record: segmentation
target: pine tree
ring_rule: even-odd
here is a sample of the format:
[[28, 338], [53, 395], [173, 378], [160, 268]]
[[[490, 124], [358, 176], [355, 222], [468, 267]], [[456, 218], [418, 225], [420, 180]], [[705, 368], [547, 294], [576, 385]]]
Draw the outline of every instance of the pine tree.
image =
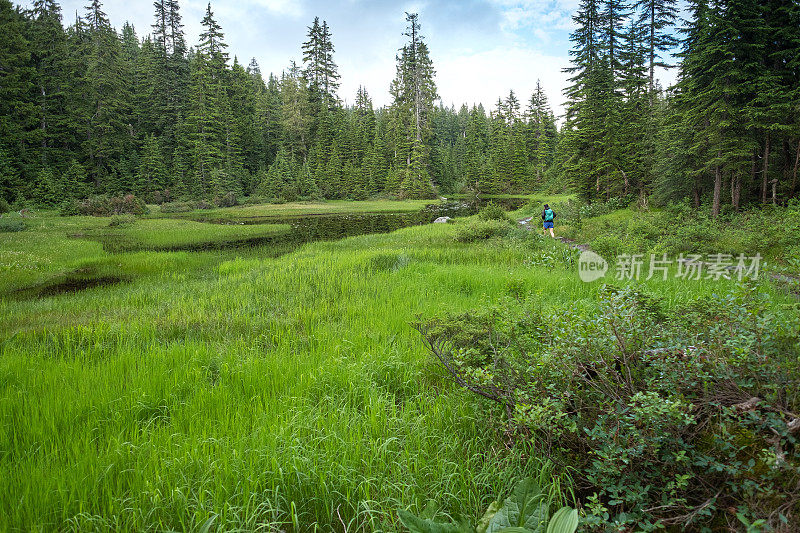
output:
[[88, 195], [89, 185], [87, 182], [87, 176], [85, 168], [76, 160], [72, 160], [69, 166], [67, 167], [60, 180], [62, 188], [60, 195], [62, 199], [67, 199], [82, 198]]
[[25, 36], [25, 21], [21, 13], [13, 8], [8, 0], [0, 0], [0, 26], [3, 30], [3, 36], [0, 40], [0, 151], [4, 151], [7, 159], [5, 175], [3, 179], [7, 188], [16, 182], [16, 176], [21, 176], [26, 162], [30, 160], [27, 152], [30, 140], [28, 133], [35, 125], [36, 111], [34, 101], [34, 87], [31, 82], [34, 72], [30, 65], [31, 56], [29, 42]]
[[601, 188], [601, 181], [606, 165], [602, 158], [602, 142], [605, 132], [605, 102], [603, 96], [604, 77], [601, 5], [598, 0], [582, 0], [577, 13], [573, 18], [577, 27], [570, 37], [574, 45], [570, 53], [574, 65], [564, 70], [572, 76], [568, 79], [572, 84], [564, 91], [568, 99], [565, 129], [566, 133], [565, 142], [571, 157], [564, 163], [564, 170], [566, 174], [573, 177], [575, 189], [582, 198], [591, 199], [598, 196]]
[[38, 173], [35, 186], [31, 193], [31, 198], [37, 206], [46, 207], [54, 207], [64, 198], [59, 198], [59, 193], [52, 170], [44, 166]]
[[335, 50], [332, 40], [332, 35], [326, 21], [319, 23], [319, 17], [315, 17], [312, 26], [308, 27], [308, 40], [302, 44], [304, 68], [303, 75], [307, 81], [311, 104], [315, 106], [320, 105], [328, 109], [333, 109], [338, 105], [339, 99], [336, 92], [338, 90], [340, 77], [337, 66], [333, 58]]
[[211, 7], [209, 2], [202, 23], [203, 30], [200, 35], [200, 41], [197, 48], [197, 52], [202, 54], [206, 57], [210, 64], [212, 73], [216, 77], [222, 77], [229, 57], [226, 50], [228, 46], [224, 41], [224, 35], [220, 26], [215, 19]]
[[197, 181], [196, 190], [198, 194], [203, 194], [210, 190], [211, 171], [222, 167], [224, 163], [223, 142], [222, 112], [219, 100], [223, 90], [221, 83], [212, 73], [213, 68], [211, 62], [202, 52], [198, 51], [195, 56], [192, 66], [191, 98], [187, 120], [188, 131], [192, 139], [191, 144], [193, 148], [193, 166]]
[[397, 57], [397, 75], [391, 86], [393, 101], [392, 106], [396, 121], [396, 151], [405, 156], [404, 178], [402, 187], [405, 195], [415, 197], [429, 197], [434, 194], [435, 187], [429, 175], [428, 165], [429, 147], [428, 143], [431, 133], [431, 115], [437, 94], [434, 79], [435, 72], [423, 37], [420, 32], [420, 26], [417, 13], [406, 13], [406, 19], [409, 25], [404, 35], [410, 39]]
[[194, 151], [194, 169], [198, 181], [197, 188], [201, 194], [212, 193], [212, 172], [223, 168], [227, 171], [236, 166], [237, 148], [231, 134], [231, 112], [226, 89], [227, 73], [226, 66], [228, 59], [222, 31], [215, 19], [209, 2], [202, 22], [203, 30], [200, 36], [200, 42], [193, 58], [191, 82], [191, 98], [186, 120], [193, 137]]
[[20, 178], [19, 172], [12, 164], [10, 159], [2, 148], [0, 148], [0, 198], [10, 203], [15, 199], [17, 194], [23, 190], [23, 184]]
[[146, 140], [143, 148], [138, 169], [135, 190], [136, 194], [141, 195], [145, 198], [149, 198], [154, 192], [164, 190], [167, 180], [167, 172], [158, 138], [154, 135], [149, 135]]
[[31, 61], [35, 71], [36, 95], [36, 112], [37, 128], [32, 132], [31, 143], [38, 145], [39, 163], [44, 166], [58, 163], [60, 158], [65, 155], [59, 145], [66, 131], [68, 120], [66, 113], [64, 95], [67, 74], [64, 59], [66, 55], [66, 35], [61, 23], [61, 9], [54, 0], [35, 0], [31, 11], [30, 36]]
[[304, 78], [299, 75], [297, 69], [293, 67], [289, 72], [284, 74], [281, 80], [280, 88], [282, 104], [280, 112], [281, 127], [284, 144], [287, 148], [291, 158], [295, 160], [304, 161], [309, 148], [310, 125], [312, 120], [308, 98], [308, 93]]
[[648, 69], [648, 91], [653, 92], [655, 86], [654, 79], [654, 72], [657, 67], [668, 68], [672, 66], [662, 58], [662, 54], [668, 53], [678, 43], [672, 32], [672, 28], [677, 18], [677, 0], [635, 0], [633, 5], [639, 12], [638, 24], [643, 30], [642, 40], [645, 45]]
[[[93, 177], [97, 188], [129, 188], [130, 183], [119, 183], [119, 171], [117, 164], [123, 155], [126, 138], [126, 119], [129, 102], [121, 57], [121, 45], [119, 37], [111, 26], [99, 0], [94, 0], [86, 9], [88, 37], [86, 55], [86, 84], [87, 94], [84, 95], [89, 105], [87, 110], [84, 148], [88, 154], [89, 172]], [[118, 183], [112, 186], [113, 181]]]

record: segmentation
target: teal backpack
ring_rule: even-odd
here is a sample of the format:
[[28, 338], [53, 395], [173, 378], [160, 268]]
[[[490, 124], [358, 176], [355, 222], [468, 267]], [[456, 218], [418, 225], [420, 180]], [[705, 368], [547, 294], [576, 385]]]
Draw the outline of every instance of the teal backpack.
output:
[[553, 213], [552, 209], [546, 209], [544, 212], [544, 220], [545, 222], [549, 222], [553, 221], [554, 217], [554, 213]]

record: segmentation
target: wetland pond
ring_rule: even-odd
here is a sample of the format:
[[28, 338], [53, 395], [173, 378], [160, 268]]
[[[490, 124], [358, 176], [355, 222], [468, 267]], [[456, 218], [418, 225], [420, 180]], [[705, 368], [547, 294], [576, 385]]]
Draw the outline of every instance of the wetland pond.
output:
[[[148, 241], [127, 232], [125, 228], [104, 228], [96, 232], [83, 232], [70, 237], [99, 241], [107, 253], [120, 253], [150, 251], [195, 251], [232, 250], [255, 254], [261, 257], [276, 257], [289, 253], [305, 243], [316, 241], [328, 241], [359, 235], [391, 232], [405, 227], [428, 224], [440, 217], [456, 218], [475, 214], [490, 201], [498, 204], [507, 210], [516, 210], [530, 200], [524, 197], [507, 197], [497, 199], [457, 200], [429, 205], [419, 211], [409, 212], [376, 212], [321, 214], [247, 216], [237, 217], [228, 211], [225, 218], [215, 218], [198, 213], [191, 215], [192, 224], [203, 223], [227, 225], [283, 225], [286, 229], [267, 230], [258, 236], [218, 238], [197, 243], [185, 238], [177, 239], [153, 240]], [[15, 299], [35, 299], [82, 291], [87, 289], [132, 281], [139, 274], [121, 269], [98, 268], [96, 264], [88, 264], [33, 284], [16, 288], [4, 295]], [[147, 219], [134, 223], [133, 229], [139, 224], [165, 219]], [[149, 233], [148, 229], [139, 225], [139, 232]], [[195, 231], [194, 227], [182, 231]]]
[[509, 197], [504, 198], [469, 200], [459, 200], [429, 205], [419, 211], [396, 213], [389, 212], [369, 213], [306, 214], [287, 216], [268, 215], [218, 218], [198, 216], [192, 217], [194, 221], [222, 224], [238, 224], [242, 225], [263, 224], [285, 224], [290, 226], [289, 230], [278, 234], [235, 241], [206, 243], [169, 247], [160, 249], [179, 250], [202, 250], [270, 245], [277, 245], [275, 251], [280, 254], [285, 253], [304, 243], [325, 240], [335, 240], [347, 237], [368, 234], [391, 232], [406, 227], [431, 223], [438, 218], [444, 216], [453, 218], [474, 215], [484, 206], [490, 202], [498, 204], [507, 210], [515, 210], [523, 206], [529, 200], [524, 197]]

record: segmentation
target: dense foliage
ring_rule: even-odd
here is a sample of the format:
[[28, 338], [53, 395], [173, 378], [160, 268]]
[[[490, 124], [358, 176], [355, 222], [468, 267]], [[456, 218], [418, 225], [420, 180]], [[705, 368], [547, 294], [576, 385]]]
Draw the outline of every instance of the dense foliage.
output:
[[[571, 37], [574, 44], [568, 107], [559, 153], [561, 174], [571, 179], [577, 192], [588, 200], [605, 199], [632, 194], [653, 195], [664, 203], [690, 197], [696, 207], [707, 202], [715, 217], [726, 202], [736, 209], [747, 202], [781, 202], [798, 194], [798, 164], [800, 160], [800, 4], [796, 1], [690, 0], [689, 17], [675, 34], [679, 21], [677, 0], [638, 0], [632, 4], [623, 0], [583, 0], [574, 19], [578, 27]], [[654, 80], [654, 69], [677, 66], [669, 61], [674, 45], [680, 44], [678, 82], [664, 94]]]
[[[707, 258], [719, 254], [730, 261], [741, 255], [752, 257], [759, 254], [764, 261], [764, 266], [774, 273], [781, 272], [796, 277], [800, 274], [800, 243], [796, 240], [800, 233], [800, 202], [791, 199], [786, 207], [767, 206], [762, 209], [752, 209], [738, 213], [726, 208], [715, 220], [710, 211], [695, 209], [686, 203], [670, 204], [664, 209], [642, 209], [633, 204], [629, 209], [612, 211], [615, 202], [593, 204], [581, 207], [577, 202], [566, 202], [556, 207], [562, 219], [562, 236], [584, 243], [609, 261], [623, 255], [642, 254], [643, 261], [648, 262], [652, 253], [660, 259], [665, 254], [671, 259], [699, 254]], [[785, 278], [793, 283], [797, 293], [798, 279]]]
[[399, 510], [400, 521], [411, 533], [575, 533], [579, 523], [578, 511], [567, 506], [558, 507], [562, 498], [558, 486], [549, 477], [551, 470], [546, 464], [536, 478], [526, 478], [520, 481], [510, 496], [503, 500], [502, 504], [497, 500], [493, 501], [474, 527], [468, 519], [463, 518], [457, 522], [437, 517], [435, 501], [431, 500], [421, 516], [417, 516], [405, 510]]
[[0, 0], [0, 88], [0, 197], [8, 202], [53, 207], [68, 199], [100, 194], [115, 196], [133, 193], [149, 202], [256, 194], [266, 200], [290, 200], [319, 197], [360, 199], [380, 194], [422, 198], [465, 187], [485, 192], [532, 190], [552, 161], [557, 136], [554, 116], [539, 86], [524, 111], [513, 92], [488, 116], [482, 106], [449, 108], [437, 104], [435, 73], [416, 13], [408, 15], [407, 41], [397, 57], [397, 76], [391, 84], [392, 105], [375, 110], [366, 89], [360, 88], [352, 106], [343, 106], [337, 93], [339, 81], [330, 26], [316, 18], [308, 29], [308, 40], [302, 44], [303, 62], [265, 80], [255, 59], [246, 66], [229, 55], [223, 32], [209, 4], [199, 42], [192, 49], [186, 45], [178, 0], [156, 0], [154, 23], [149, 34], [141, 39], [127, 22], [118, 33], [96, 0], [70, 26], [63, 27], [60, 7], [55, 0], [35, 0], [30, 10], [17, 9], [7, 0]]
[[599, 312], [570, 311], [553, 314], [530, 302], [432, 319], [419, 326], [433, 354], [459, 384], [502, 405], [518, 429], [517, 439], [533, 439], [537, 450], [574, 473], [578, 495], [585, 505], [586, 524], [601, 529], [610, 523], [624, 529], [649, 530], [670, 525], [695, 528], [735, 529], [752, 524], [797, 530], [800, 518], [800, 452], [795, 445], [800, 426], [798, 316], [780, 314], [755, 288], [743, 287], [736, 292], [699, 300], [673, 308], [632, 288], [605, 287], [599, 294]]

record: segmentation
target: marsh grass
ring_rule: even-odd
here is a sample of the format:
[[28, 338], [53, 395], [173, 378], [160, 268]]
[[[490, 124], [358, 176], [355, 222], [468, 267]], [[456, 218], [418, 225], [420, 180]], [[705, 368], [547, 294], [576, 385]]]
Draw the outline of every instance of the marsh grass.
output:
[[87, 237], [99, 240], [107, 250], [115, 252], [149, 250], [157, 251], [220, 246], [270, 237], [288, 232], [291, 227], [287, 224], [264, 224], [252, 225], [203, 223], [190, 220], [158, 219], [142, 219], [87, 233]]
[[[446, 310], [456, 313], [523, 299], [554, 311], [564, 307], [594, 313], [598, 285], [582, 283], [562, 244], [521, 231], [472, 243], [459, 243], [455, 237], [468, 220], [407, 228], [396, 232], [309, 244], [275, 259], [268, 247], [214, 252], [146, 252], [107, 254], [97, 241], [65, 237], [66, 232], [107, 231], [88, 219], [38, 220], [27, 241], [1, 240], [0, 254], [20, 253], [34, 274], [19, 275], [7, 267], [2, 273], [5, 287], [89, 264], [136, 274], [130, 282], [66, 294], [20, 300], [0, 299], [0, 530], [140, 531], [145, 530], [216, 530], [363, 531], [398, 530], [397, 508], [420, 512], [431, 499], [438, 501], [444, 514], [477, 517], [494, 498], [506, 496], [518, 480], [542, 470], [536, 451], [519, 440], [510, 446], [502, 413], [458, 390], [428, 363], [426, 352], [411, 323]], [[650, 280], [648, 288], [674, 304], [723, 289], [725, 283]], [[532, 259], [550, 254], [546, 265]], [[569, 492], [567, 479], [556, 483]]]
[[[273, 216], [278, 217], [305, 215], [335, 214], [373, 213], [393, 212], [397, 213], [418, 211], [426, 206], [437, 202], [432, 200], [373, 200], [361, 201], [339, 200], [331, 200], [322, 202], [294, 202], [279, 204], [244, 205], [231, 208], [226, 208], [195, 210], [184, 212], [170, 212], [168, 216], [178, 218], [205, 219], [222, 220]], [[168, 214], [153, 210], [151, 216], [160, 217]]]

